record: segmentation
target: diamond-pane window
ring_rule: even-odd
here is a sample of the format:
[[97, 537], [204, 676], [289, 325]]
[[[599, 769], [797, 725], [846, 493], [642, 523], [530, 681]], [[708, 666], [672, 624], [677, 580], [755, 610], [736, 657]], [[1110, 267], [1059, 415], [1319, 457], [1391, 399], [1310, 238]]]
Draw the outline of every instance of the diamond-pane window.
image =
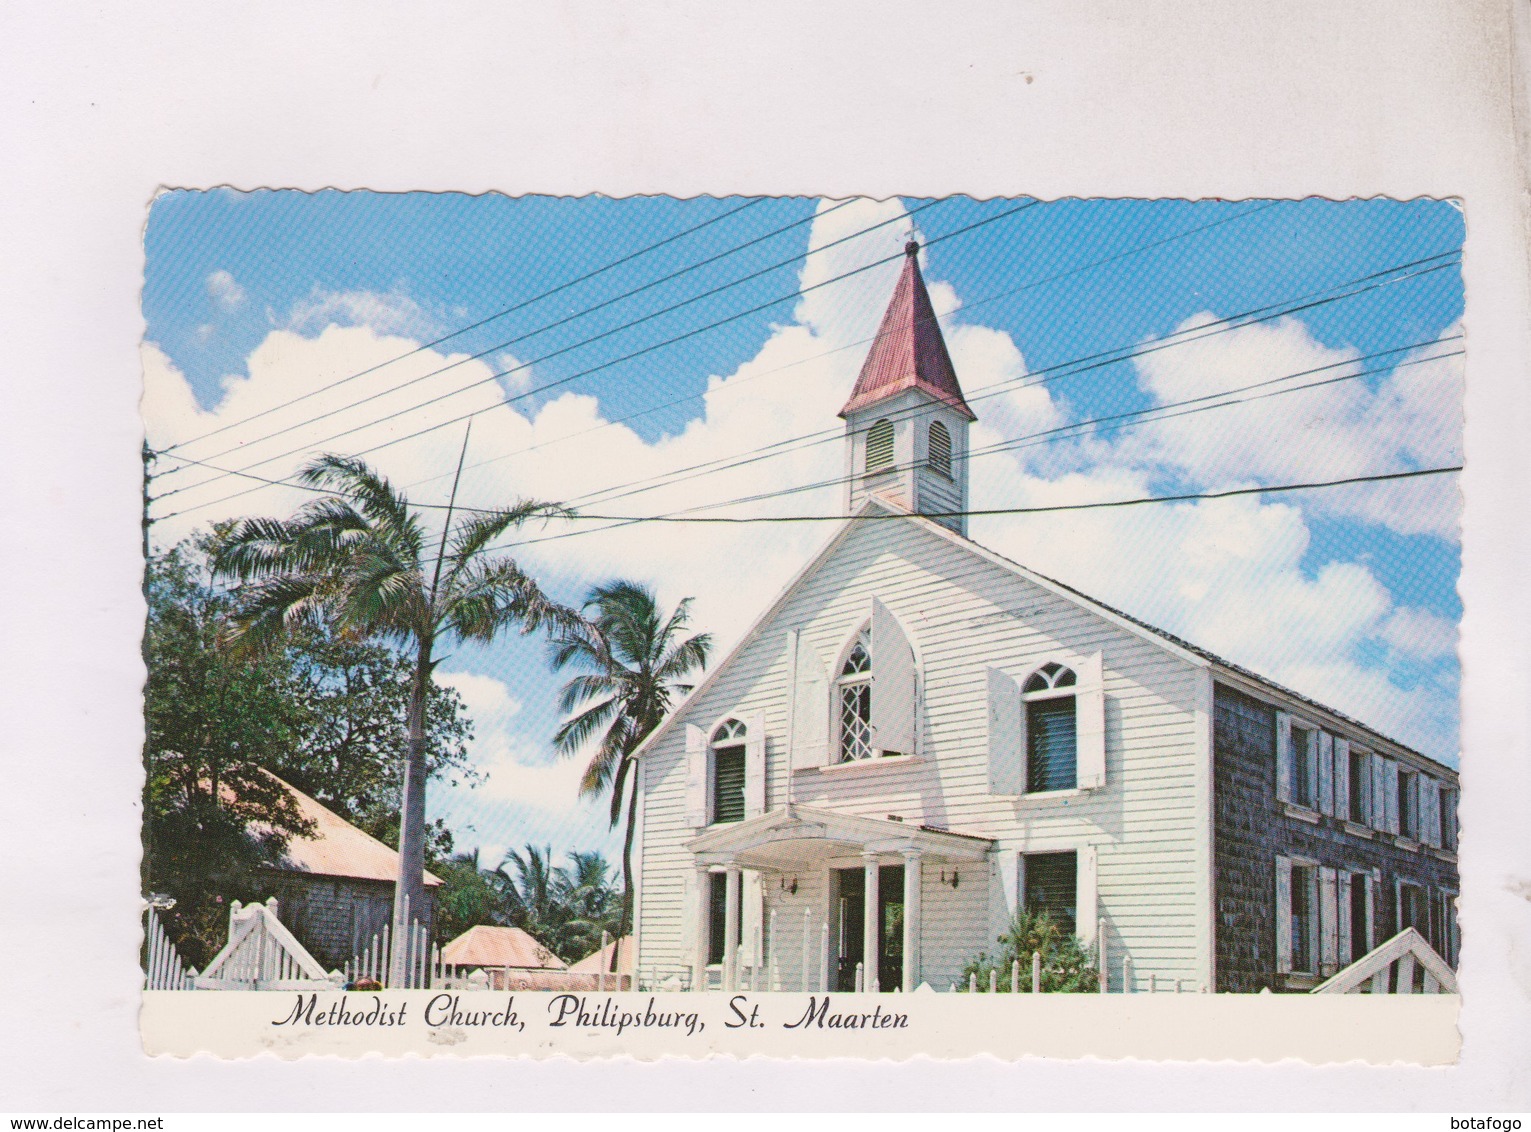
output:
[[863, 629], [843, 666], [839, 679], [840, 761], [847, 762], [870, 758], [874, 754], [871, 729], [871, 709], [872, 679], [869, 635]]

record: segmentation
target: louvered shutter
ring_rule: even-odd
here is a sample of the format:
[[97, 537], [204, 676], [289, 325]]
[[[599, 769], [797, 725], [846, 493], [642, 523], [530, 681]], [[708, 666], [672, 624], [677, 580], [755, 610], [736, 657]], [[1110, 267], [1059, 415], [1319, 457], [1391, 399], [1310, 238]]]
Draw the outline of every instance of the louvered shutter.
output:
[[1321, 965], [1321, 973], [1327, 977], [1338, 970], [1339, 933], [1338, 888], [1336, 870], [1329, 867], [1319, 867], [1319, 905], [1318, 910], [1320, 945], [1319, 961]]
[[1276, 861], [1276, 943], [1277, 970], [1280, 974], [1292, 971], [1292, 863], [1289, 857], [1277, 856]]
[[1087, 947], [1092, 947], [1098, 933], [1098, 851], [1096, 846], [1086, 846], [1079, 849], [1077, 855], [1076, 904], [1076, 934]]
[[1353, 876], [1350, 872], [1340, 871], [1337, 876], [1338, 944], [1338, 963], [1341, 968], [1351, 963], [1355, 957], [1352, 953], [1352, 918], [1351, 898]]
[[794, 630], [789, 636], [793, 665], [793, 692], [791, 718], [791, 767], [796, 769], [822, 766], [828, 762], [829, 700], [829, 684], [825, 667], [817, 651], [801, 632]]
[[1400, 831], [1400, 777], [1398, 761], [1387, 758], [1384, 762], [1384, 783], [1385, 831], [1397, 835]]
[[873, 745], [879, 752], [890, 754], [915, 754], [916, 672], [913, 650], [897, 621], [881, 601], [875, 598], [872, 602], [871, 630], [873, 679], [871, 713]]
[[1350, 805], [1351, 786], [1350, 775], [1350, 752], [1348, 740], [1336, 736], [1333, 742], [1334, 791], [1334, 814], [1343, 819], [1349, 820], [1351, 816]]
[[1318, 787], [1317, 792], [1318, 807], [1324, 814], [1332, 816], [1335, 812], [1335, 790], [1334, 739], [1329, 733], [1320, 731], [1317, 736]]
[[753, 870], [742, 870], [741, 875], [741, 937], [738, 955], [738, 964], [742, 967], [758, 967], [763, 959], [760, 955], [761, 937], [764, 920], [762, 874]]
[[746, 820], [763, 814], [766, 810], [767, 772], [765, 755], [766, 743], [763, 713], [753, 713], [741, 718], [745, 726], [745, 753], [744, 816]]
[[1075, 698], [1076, 711], [1077, 765], [1078, 787], [1088, 789], [1103, 786], [1106, 781], [1105, 704], [1102, 653], [1097, 652], [1084, 659], [1076, 670], [1077, 684]]
[[694, 828], [703, 828], [707, 823], [707, 758], [706, 735], [698, 726], [686, 725], [686, 787], [685, 796], [687, 824]]
[[1378, 946], [1377, 919], [1376, 902], [1381, 883], [1380, 869], [1374, 869], [1372, 873], [1365, 878], [1366, 888], [1366, 910], [1365, 941], [1368, 953]]
[[1426, 842], [1433, 847], [1442, 846], [1441, 795], [1440, 783], [1436, 779], [1421, 776], [1421, 799], [1424, 804], [1424, 816], [1423, 831]]
[[1276, 794], [1279, 801], [1290, 802], [1293, 797], [1294, 756], [1292, 734], [1292, 724], [1290, 714], [1283, 712], [1276, 712]]
[[1376, 830], [1387, 830], [1387, 789], [1385, 760], [1378, 754], [1372, 753], [1368, 760], [1371, 770], [1371, 819], [1369, 823]]
[[1024, 716], [1020, 690], [1015, 680], [999, 668], [989, 667], [987, 672], [988, 720], [988, 769], [989, 791], [994, 794], [1011, 795], [1025, 793], [1025, 761]]

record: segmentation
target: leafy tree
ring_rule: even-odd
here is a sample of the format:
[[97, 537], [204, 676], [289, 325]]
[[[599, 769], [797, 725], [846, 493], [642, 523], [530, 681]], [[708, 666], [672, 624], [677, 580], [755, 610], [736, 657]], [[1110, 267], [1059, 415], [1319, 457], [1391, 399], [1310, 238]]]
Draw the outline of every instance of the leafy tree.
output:
[[[279, 863], [289, 838], [310, 832], [286, 793], [265, 771], [270, 770], [385, 842], [396, 844], [399, 779], [406, 751], [401, 736], [407, 703], [406, 667], [392, 652], [373, 644], [348, 642], [320, 630], [295, 633], [285, 647], [238, 659], [218, 644], [232, 608], [232, 598], [213, 583], [205, 558], [217, 534], [192, 539], [148, 561], [145, 585], [148, 613], [143, 645], [146, 670], [143, 890], [174, 896], [176, 907], [161, 916], [186, 961], [201, 968], [224, 941], [228, 901], [262, 899], [271, 894], [261, 867]], [[432, 776], [471, 783], [464, 745], [470, 729], [455, 691], [433, 685], [427, 712], [427, 763]], [[444, 854], [451, 841], [437, 823], [430, 848]]]
[[997, 939], [1002, 948], [995, 958], [982, 951], [964, 967], [959, 990], [967, 990], [970, 977], [976, 975], [979, 992], [987, 992], [991, 973], [996, 971], [999, 991], [1012, 991], [1012, 965], [1019, 960], [1021, 992], [1032, 990], [1032, 954], [1039, 953], [1041, 957], [1041, 992], [1095, 993], [1099, 990], [1098, 971], [1086, 946], [1044, 911], [1021, 910], [1015, 917], [1006, 932]]
[[555, 747], [567, 757], [594, 746], [579, 789], [584, 796], [610, 795], [610, 823], [614, 827], [627, 811], [622, 863], [624, 884], [620, 933], [630, 931], [633, 899], [632, 846], [636, 821], [637, 790], [633, 788], [633, 751], [664, 719], [675, 696], [691, 690], [683, 681], [706, 664], [712, 639], [705, 633], [682, 637], [689, 621], [690, 598], [682, 600], [668, 617], [664, 616], [652, 591], [634, 582], [620, 581], [592, 588], [584, 604], [585, 620], [562, 627], [552, 640], [552, 662], [556, 671], [572, 666], [586, 670], [563, 685], [560, 706], [564, 712], [577, 712], [555, 732]]
[[603, 931], [616, 937], [621, 921], [621, 901], [606, 879], [610, 868], [599, 852], [572, 852], [568, 866], [554, 866], [551, 848], [527, 844], [523, 850], [509, 850], [497, 871], [510, 924], [522, 928], [565, 962], [575, 962], [598, 949]]
[[301, 484], [331, 492], [301, 507], [290, 519], [254, 518], [238, 522], [216, 549], [214, 565], [218, 575], [240, 584], [228, 641], [250, 656], [288, 641], [296, 629], [328, 626], [340, 639], [382, 641], [408, 657], [411, 664], [399, 836], [400, 867], [394, 910], [395, 933], [403, 931], [403, 908], [423, 908], [426, 829], [427, 709], [438, 649], [454, 641], [488, 642], [511, 625], [525, 633], [576, 622], [576, 615], [555, 603], [509, 556], [489, 554], [493, 540], [529, 521], [566, 513], [555, 504], [527, 500], [453, 522], [450, 503], [435, 553], [422, 518], [403, 494], [361, 460], [327, 454], [311, 462], [298, 474]]
[[477, 924], [504, 925], [512, 923], [501, 877], [494, 871], [481, 868], [478, 849], [466, 853], [459, 853], [433, 864], [432, 869], [444, 882], [437, 892], [436, 913], [436, 934], [441, 941], [453, 939]]

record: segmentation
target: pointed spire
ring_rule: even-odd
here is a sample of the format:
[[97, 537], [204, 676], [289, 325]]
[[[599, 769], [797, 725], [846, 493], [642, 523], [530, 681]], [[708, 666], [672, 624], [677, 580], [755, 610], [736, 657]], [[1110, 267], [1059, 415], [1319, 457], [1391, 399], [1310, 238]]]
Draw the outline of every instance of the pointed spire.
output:
[[905, 245], [906, 262], [851, 395], [839, 415], [843, 417], [908, 389], [919, 389], [972, 420], [977, 418], [965, 401], [918, 265], [919, 243], [911, 238]]

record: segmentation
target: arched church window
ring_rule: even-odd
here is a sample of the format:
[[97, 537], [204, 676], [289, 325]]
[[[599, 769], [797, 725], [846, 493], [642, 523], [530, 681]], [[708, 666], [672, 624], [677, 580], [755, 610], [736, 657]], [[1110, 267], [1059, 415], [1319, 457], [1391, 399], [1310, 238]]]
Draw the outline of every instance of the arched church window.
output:
[[743, 820], [745, 815], [746, 748], [746, 727], [742, 721], [731, 719], [721, 724], [713, 734], [711, 742], [712, 764], [711, 814], [713, 823], [737, 822]]
[[1078, 784], [1078, 734], [1075, 690], [1078, 680], [1071, 669], [1056, 663], [1048, 663], [1033, 672], [1023, 685], [1026, 719], [1027, 793], [1075, 789]]
[[865, 462], [865, 471], [869, 473], [893, 466], [894, 461], [894, 427], [889, 419], [882, 419], [873, 424], [867, 435]]
[[867, 629], [862, 629], [841, 669], [838, 679], [840, 738], [840, 762], [849, 762], [870, 758], [873, 754], [871, 723], [872, 669], [870, 635]]
[[929, 425], [927, 448], [927, 464], [933, 470], [949, 478], [952, 473], [952, 442], [950, 433], [942, 421], [934, 421]]

